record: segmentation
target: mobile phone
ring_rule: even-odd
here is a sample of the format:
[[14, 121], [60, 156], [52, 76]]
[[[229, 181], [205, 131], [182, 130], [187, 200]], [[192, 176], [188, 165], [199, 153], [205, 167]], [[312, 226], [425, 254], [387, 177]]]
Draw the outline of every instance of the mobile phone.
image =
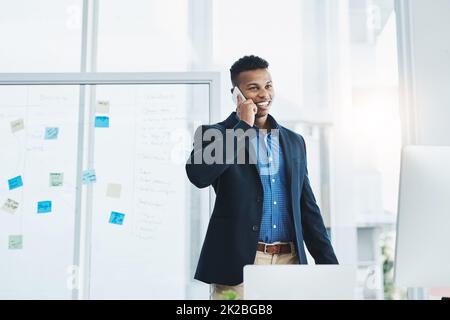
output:
[[247, 100], [237, 86], [236, 85], [233, 89], [232, 96], [233, 101], [236, 106], [238, 105], [238, 102], [237, 97], [240, 96], [242, 102], [246, 100]]

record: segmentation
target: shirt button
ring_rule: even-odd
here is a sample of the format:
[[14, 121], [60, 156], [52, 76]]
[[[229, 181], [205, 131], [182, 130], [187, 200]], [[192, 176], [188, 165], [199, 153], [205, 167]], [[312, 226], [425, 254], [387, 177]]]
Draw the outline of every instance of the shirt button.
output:
[[275, 201], [272, 203], [275, 205], [278, 203]]
[[277, 226], [275, 225], [273, 225], [273, 227], [275, 230]]
[[269, 162], [272, 162], [272, 157], [269, 157]]
[[256, 232], [257, 230], [258, 232], [259, 228], [257, 225], [253, 225], [252, 228], [252, 230]]
[[272, 179], [272, 182], [275, 182], [275, 179]]

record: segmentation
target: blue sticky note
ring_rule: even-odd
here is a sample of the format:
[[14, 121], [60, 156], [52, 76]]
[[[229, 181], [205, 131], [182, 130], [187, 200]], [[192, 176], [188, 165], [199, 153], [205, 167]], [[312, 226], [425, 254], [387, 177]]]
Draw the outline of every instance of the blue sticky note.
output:
[[40, 213], [47, 213], [51, 212], [52, 206], [52, 205], [51, 201], [39, 201], [38, 203], [37, 212]]
[[48, 140], [52, 140], [57, 139], [59, 131], [59, 128], [57, 127], [46, 127], [45, 130], [45, 139]]
[[89, 170], [84, 170], [82, 174], [82, 183], [85, 184], [92, 183], [96, 182], [96, 177], [95, 170], [93, 169], [87, 169]]
[[17, 177], [12, 178], [8, 180], [9, 190], [12, 190], [19, 187], [23, 186], [22, 178], [21, 176], [17, 176]]
[[112, 211], [110, 216], [109, 223], [115, 224], [122, 225], [125, 217], [125, 214], [117, 212]]
[[109, 117], [105, 116], [96, 116], [95, 119], [95, 127], [100, 128], [108, 128], [109, 126]]

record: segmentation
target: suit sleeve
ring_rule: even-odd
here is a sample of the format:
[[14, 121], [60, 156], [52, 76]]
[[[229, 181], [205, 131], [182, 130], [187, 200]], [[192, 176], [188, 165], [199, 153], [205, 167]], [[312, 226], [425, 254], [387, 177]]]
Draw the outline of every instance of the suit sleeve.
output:
[[309, 251], [317, 264], [338, 264], [338, 261], [336, 257], [327, 232], [318, 206], [309, 181], [306, 160], [306, 149], [304, 140], [302, 137], [302, 141], [305, 152], [305, 176], [302, 189], [300, 202], [301, 208], [302, 229], [305, 243]]
[[[245, 135], [235, 134], [228, 136], [225, 129], [219, 126], [200, 126], [196, 131], [194, 138], [194, 147], [189, 157], [185, 166], [188, 178], [193, 184], [199, 188], [203, 188], [212, 184], [230, 165], [234, 164], [240, 152], [243, 152], [243, 148], [239, 149], [233, 148], [235, 152], [227, 153], [226, 150], [228, 144], [226, 138], [227, 137], [234, 139], [233, 146], [242, 146], [241, 139], [245, 139]], [[241, 120], [233, 127], [231, 132], [245, 132], [252, 127], [245, 122]], [[214, 152], [216, 161], [209, 161], [203, 156], [206, 154], [213, 154]], [[211, 129], [213, 139], [205, 138], [204, 133]], [[219, 151], [222, 154], [218, 155]], [[240, 129], [242, 131], [236, 131]]]

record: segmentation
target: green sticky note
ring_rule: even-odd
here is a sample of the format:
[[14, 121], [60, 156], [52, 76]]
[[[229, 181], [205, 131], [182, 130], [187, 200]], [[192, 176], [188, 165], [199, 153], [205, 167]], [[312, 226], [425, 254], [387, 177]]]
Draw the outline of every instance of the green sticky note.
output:
[[51, 187], [62, 186], [63, 184], [63, 173], [50, 173], [50, 185]]
[[9, 238], [9, 243], [8, 248], [11, 250], [23, 249], [23, 236], [21, 235], [10, 235]]

